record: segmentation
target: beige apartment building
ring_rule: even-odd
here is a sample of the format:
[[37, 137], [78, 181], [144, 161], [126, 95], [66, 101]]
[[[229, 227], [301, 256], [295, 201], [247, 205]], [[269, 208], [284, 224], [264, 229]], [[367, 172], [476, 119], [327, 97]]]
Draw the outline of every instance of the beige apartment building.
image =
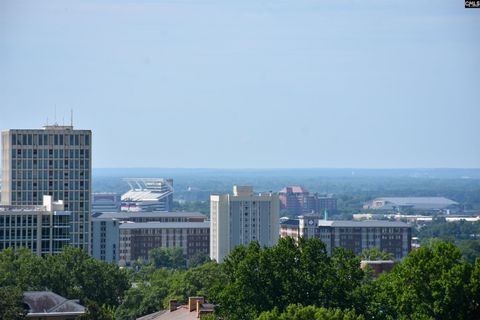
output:
[[270, 192], [254, 194], [252, 186], [233, 186], [233, 194], [212, 194], [210, 197], [211, 208], [210, 213], [211, 224], [210, 257], [219, 262], [225, 258], [235, 246], [242, 245], [246, 245], [255, 240], [259, 242], [261, 246], [273, 246], [278, 242], [279, 234], [279, 201], [278, 194]]

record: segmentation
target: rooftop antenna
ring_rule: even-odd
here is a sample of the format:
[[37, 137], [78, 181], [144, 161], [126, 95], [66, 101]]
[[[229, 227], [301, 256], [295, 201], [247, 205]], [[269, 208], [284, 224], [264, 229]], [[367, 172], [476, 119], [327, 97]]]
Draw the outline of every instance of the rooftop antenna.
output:
[[49, 124], [49, 119], [47, 115], [46, 122], [46, 126], [50, 125]]
[[71, 118], [70, 121], [71, 119], [71, 124], [70, 124], [72, 128], [73, 126], [73, 109], [71, 109], [70, 111], [71, 115], [70, 113]]
[[327, 221], [328, 219], [328, 213], [326, 207], [324, 210], [324, 220]]

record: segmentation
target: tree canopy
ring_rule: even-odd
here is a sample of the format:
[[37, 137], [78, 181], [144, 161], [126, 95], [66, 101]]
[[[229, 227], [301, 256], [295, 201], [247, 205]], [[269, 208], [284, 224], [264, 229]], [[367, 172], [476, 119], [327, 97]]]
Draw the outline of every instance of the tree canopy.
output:
[[[0, 252], [0, 319], [22, 319], [25, 315], [21, 302], [22, 292], [26, 290], [50, 290], [70, 299], [78, 299], [89, 308], [83, 319], [105, 319], [130, 320], [167, 308], [169, 299], [175, 299], [180, 303], [187, 303], [189, 296], [203, 296], [217, 306], [215, 316], [226, 320], [313, 319], [342, 319], [349, 320], [372, 319], [449, 319], [471, 320], [477, 319], [480, 312], [480, 258], [472, 263], [463, 258], [459, 249], [452, 243], [439, 240], [427, 242], [421, 247], [412, 251], [405, 259], [397, 263], [392, 271], [375, 278], [360, 268], [360, 257], [345, 249], [337, 248], [328, 257], [324, 244], [318, 239], [301, 239], [281, 238], [276, 246], [262, 248], [256, 241], [247, 246], [238, 246], [220, 264], [212, 261], [195, 266], [176, 268], [171, 264], [139, 263], [136, 269], [124, 269], [92, 259], [82, 249], [66, 248], [60, 255], [40, 257], [25, 249], [7, 249]], [[363, 252], [370, 258], [378, 256], [383, 258], [383, 253], [374, 251]], [[163, 262], [165, 252], [159, 250], [151, 255]]]
[[359, 267], [360, 260], [351, 253], [342, 249], [335, 250], [332, 257], [328, 257], [323, 243], [317, 239], [312, 239], [307, 241], [302, 239], [297, 243], [292, 238], [282, 238], [277, 245], [269, 248], [261, 248], [257, 242], [252, 242], [248, 247], [238, 246], [225, 260], [222, 266], [226, 281], [222, 286], [214, 288], [212, 298], [219, 305], [218, 310], [219, 314], [230, 319], [251, 319], [256, 317], [262, 312], [277, 308], [282, 312], [288, 305], [298, 303], [323, 307], [343, 307], [352, 305], [354, 297], [355, 288], [360, 285], [364, 273]]
[[126, 272], [114, 265], [105, 263], [91, 258], [82, 249], [67, 247], [60, 254], [43, 257], [37, 256], [27, 249], [18, 249], [8, 248], [0, 252], [0, 287], [12, 286], [18, 288], [22, 291], [33, 290], [49, 290], [69, 299], [91, 300], [100, 305], [118, 305], [124, 293], [130, 286], [130, 282]]

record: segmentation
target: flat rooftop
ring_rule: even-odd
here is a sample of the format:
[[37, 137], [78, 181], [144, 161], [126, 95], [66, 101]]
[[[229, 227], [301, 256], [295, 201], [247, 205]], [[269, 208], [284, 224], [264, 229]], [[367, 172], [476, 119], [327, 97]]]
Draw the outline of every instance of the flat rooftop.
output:
[[134, 218], [157, 218], [161, 217], [170, 218], [180, 217], [187, 218], [206, 218], [206, 215], [199, 212], [176, 212], [154, 211], [142, 211], [136, 212], [125, 211], [121, 212], [97, 212], [92, 215], [92, 218], [97, 219], [118, 219], [118, 220]]
[[318, 226], [335, 227], [401, 227], [405, 228], [406, 227], [410, 227], [410, 225], [406, 223], [397, 221], [377, 220], [366, 220], [362, 221], [344, 220], [319, 220]]
[[187, 229], [200, 228], [210, 228], [210, 221], [204, 222], [141, 222], [143, 223], [127, 222], [123, 223], [118, 227], [121, 229], [164, 229], [162, 228], [169, 229], [182, 229], [189, 228]]
[[381, 201], [385, 201], [400, 206], [405, 206], [426, 205], [440, 205], [444, 206], [455, 205], [459, 203], [444, 197], [378, 197], [370, 202]]

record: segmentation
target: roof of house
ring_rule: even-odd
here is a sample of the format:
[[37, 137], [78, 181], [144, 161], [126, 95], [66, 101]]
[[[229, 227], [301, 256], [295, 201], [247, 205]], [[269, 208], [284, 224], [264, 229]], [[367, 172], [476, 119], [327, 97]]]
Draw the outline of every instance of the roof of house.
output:
[[[279, 193], [308, 193], [308, 191], [304, 188], [300, 186], [287, 186], [280, 190]], [[287, 192], [287, 189], [291, 189], [289, 190]]]
[[69, 300], [59, 295], [49, 291], [28, 291], [23, 293], [23, 302], [28, 305], [29, 309], [27, 316], [43, 316], [78, 315], [85, 313], [85, 307], [72, 300]]
[[[164, 310], [138, 318], [136, 320], [193, 320], [197, 320], [197, 314], [196, 310], [190, 312], [187, 305], [183, 305], [178, 307], [173, 311]], [[214, 307], [214, 304], [203, 303], [200, 310], [205, 311], [212, 311]]]
[[295, 226], [298, 227], [299, 225], [299, 220], [297, 219], [290, 219], [282, 221], [281, 222], [280, 224], [283, 225]]

